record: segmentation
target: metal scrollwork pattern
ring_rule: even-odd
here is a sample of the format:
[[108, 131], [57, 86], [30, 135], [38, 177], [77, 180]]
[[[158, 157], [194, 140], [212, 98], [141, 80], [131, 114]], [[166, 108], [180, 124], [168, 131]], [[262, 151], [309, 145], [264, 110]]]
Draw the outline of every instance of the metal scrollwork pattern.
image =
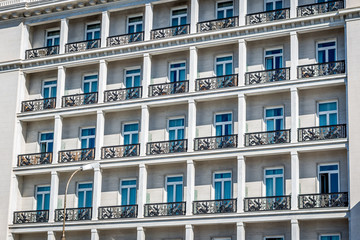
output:
[[175, 202], [171, 203], [165, 203], [149, 204], [145, 204], [144, 208], [145, 212], [144, 213], [145, 217], [170, 216], [183, 215], [185, 215], [186, 207], [185, 208], [186, 204], [185, 202]]
[[254, 133], [246, 133], [245, 136], [245, 145], [248, 146], [252, 146], [265, 145], [272, 144], [289, 143], [290, 141], [290, 130], [279, 130], [277, 131], [260, 132]]
[[290, 17], [290, 8], [286, 8], [282, 9], [274, 10], [270, 11], [255, 13], [246, 15], [246, 20], [248, 25], [256, 24], [265, 23], [278, 20], [289, 19]]
[[183, 25], [182, 25], [165, 28], [151, 30], [151, 38], [154, 39], [159, 39], [168, 38], [181, 35], [189, 34], [190, 25], [189, 24]]
[[151, 142], [147, 144], [147, 155], [166, 154], [170, 153], [185, 152], [187, 151], [187, 140], [185, 139], [181, 140], [168, 141], [156, 142]]
[[115, 146], [103, 147], [102, 150], [102, 158], [104, 159], [119, 158], [126, 157], [139, 156], [140, 150], [140, 144], [134, 144], [130, 145], [123, 145]]
[[160, 96], [173, 94], [184, 93], [188, 92], [188, 81], [178, 81], [176, 82], [150, 85], [149, 88], [149, 95], [152, 96]]
[[237, 135], [229, 135], [227, 136], [218, 136], [214, 137], [198, 138], [195, 139], [195, 151], [210, 150], [216, 149], [233, 148], [237, 147]]
[[303, 128], [299, 128], [298, 131], [298, 139], [300, 142], [303, 141], [311, 141], [324, 140], [333, 139], [346, 138], [346, 124], [342, 124], [338, 125], [334, 125], [317, 127]]
[[65, 45], [65, 51], [68, 52], [72, 52], [87, 51], [85, 50], [100, 48], [101, 39], [95, 39], [93, 40], [81, 41], [79, 42], [69, 43]]
[[136, 99], [141, 98], [142, 94], [142, 87], [134, 87], [132, 88], [126, 88], [113, 90], [109, 90], [104, 92], [105, 100], [105, 102], [122, 101], [132, 99]]
[[34, 49], [26, 50], [25, 55], [26, 59], [31, 59], [35, 58], [42, 57], [59, 54], [59, 47], [57, 44], [56, 46], [52, 46], [39, 48]]
[[206, 214], [227, 213], [231, 213], [236, 212], [237, 200], [238, 199], [225, 199], [223, 200], [219, 200], [199, 201], [194, 201], [193, 204], [193, 208], [194, 214]]
[[[92, 208], [88, 207], [89, 208], [72, 208], [66, 209], [66, 216], [65, 221], [76, 221], [87, 220], [91, 220], [92, 214]], [[63, 221], [64, 217], [64, 209], [56, 209], [55, 212], [55, 221], [58, 222]]]
[[260, 84], [270, 82], [289, 80], [290, 80], [290, 68], [283, 68], [279, 69], [269, 70], [264, 71], [248, 72], [245, 76], [245, 81], [246, 85]]
[[121, 35], [109, 37], [107, 39], [107, 46], [111, 46], [126, 45], [131, 43], [143, 41], [144, 33], [145, 32], [136, 32], [138, 33], [133, 33]]
[[290, 210], [291, 208], [291, 197], [289, 196], [275, 196], [273, 197], [267, 197], [249, 198], [245, 198], [244, 203], [245, 201], [245, 210], [246, 212], [259, 211], [267, 211], [286, 210]]
[[70, 107], [79, 106], [97, 103], [98, 101], [98, 93], [96, 92], [92, 92], [94, 93], [90, 93], [71, 95], [65, 96], [61, 99], [63, 100], [62, 105], [64, 107]]
[[24, 166], [37, 165], [48, 164], [52, 163], [52, 153], [50, 152], [45, 152], [47, 153], [42, 153], [28, 154], [18, 155], [18, 166]]
[[14, 224], [33, 223], [43, 223], [48, 222], [49, 218], [49, 211], [47, 210], [38, 210], [34, 211], [20, 211], [14, 212], [14, 217], [13, 222]]
[[205, 32], [215, 30], [219, 30], [234, 27], [238, 26], [238, 17], [228, 17], [230, 18], [218, 19], [207, 21], [201, 22], [197, 24], [197, 28], [198, 32]]
[[238, 77], [237, 73], [232, 75], [218, 76], [214, 77], [197, 79], [196, 82], [196, 91], [202, 91], [207, 90], [224, 88], [237, 86], [238, 84]]
[[298, 68], [298, 78], [306, 78], [324, 76], [339, 74], [345, 73], [345, 61], [334, 61], [336, 62], [331, 62], [316, 64], [312, 64], [300, 66]]
[[137, 217], [138, 207], [137, 205], [128, 205], [124, 206], [113, 206], [99, 207], [99, 217], [98, 217], [100, 220], [111, 219], [132, 218], [136, 218]]
[[22, 102], [22, 106], [21, 111], [24, 112], [31, 112], [44, 110], [49, 109], [54, 109], [56, 105], [56, 98], [47, 98], [45, 99], [40, 99], [25, 101]]
[[89, 148], [87, 149], [69, 150], [59, 152], [59, 162], [63, 163], [68, 162], [74, 162], [81, 161], [94, 160], [95, 156], [95, 148]]
[[343, 207], [348, 207], [348, 194], [347, 192], [343, 192], [342, 193], [338, 193], [316, 194], [303, 194], [299, 195], [299, 207], [300, 209], [313, 208], [322, 208]]
[[331, 1], [320, 3], [311, 4], [307, 5], [298, 6], [297, 11], [298, 17], [315, 15], [325, 13], [336, 11], [337, 11], [344, 8], [344, 1], [342, 0], [338, 0], [336, 1]]

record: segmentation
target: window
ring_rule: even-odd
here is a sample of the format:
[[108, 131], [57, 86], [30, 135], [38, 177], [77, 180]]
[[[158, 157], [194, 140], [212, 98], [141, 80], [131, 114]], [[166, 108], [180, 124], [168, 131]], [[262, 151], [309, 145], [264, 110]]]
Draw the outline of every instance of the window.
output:
[[284, 119], [283, 114], [283, 108], [267, 108], [269, 109], [265, 109], [265, 115], [266, 131], [273, 131], [282, 130], [283, 128], [283, 123]]
[[266, 169], [265, 172], [265, 179], [266, 195], [267, 197], [274, 196], [283, 196], [284, 194], [284, 180], [283, 169], [279, 168], [280, 169]]
[[283, 5], [282, 0], [265, 0], [265, 7], [266, 11], [269, 11], [281, 9], [283, 8]]
[[214, 180], [215, 196], [215, 200], [227, 199], [231, 199], [232, 197], [232, 192], [231, 187], [232, 181], [231, 172], [226, 172], [224, 173], [215, 173], [214, 176]]
[[176, 140], [180, 140], [184, 139], [184, 118], [179, 118], [181, 119], [170, 119], [168, 123], [169, 125], [169, 140], [171, 141]]
[[182, 202], [183, 200], [183, 177], [181, 176], [168, 176], [166, 179], [166, 184], [167, 198], [167, 202]]
[[231, 240], [231, 237], [227, 238], [228, 237], [224, 238], [212, 238], [212, 240]]
[[125, 82], [126, 88], [140, 87], [140, 74], [141, 73], [140, 69], [133, 69], [131, 70], [126, 70], [125, 73]]
[[265, 69], [268, 70], [274, 69], [278, 69], [282, 68], [283, 54], [283, 53], [282, 49], [275, 49], [273, 50], [266, 50], [265, 53]]
[[50, 186], [37, 186], [36, 189], [36, 195], [37, 209], [35, 210], [49, 210], [50, 198]]
[[48, 152], [53, 152], [53, 133], [51, 132], [47, 133], [41, 133], [40, 135], [40, 139], [39, 143], [40, 147], [40, 151], [43, 153]]
[[215, 124], [216, 136], [225, 136], [232, 135], [232, 113], [227, 113], [223, 114], [216, 114], [215, 117]]
[[53, 46], [57, 46], [59, 45], [60, 35], [60, 30], [54, 30], [52, 31], [46, 31], [46, 46], [49, 47]]
[[176, 26], [183, 25], [187, 24], [187, 8], [183, 9], [172, 10], [171, 22], [171, 26]]
[[284, 240], [284, 237], [265, 237], [265, 240]]
[[93, 148], [95, 147], [95, 128], [87, 128], [85, 129], [81, 129], [81, 147], [82, 149]]
[[332, 62], [336, 61], [336, 42], [334, 41], [330, 41], [332, 42], [321, 42], [317, 44], [317, 59], [318, 63], [321, 63]]
[[139, 128], [138, 123], [133, 123], [129, 124], [124, 124], [123, 128], [124, 144], [125, 145], [138, 144]]
[[233, 17], [233, 1], [225, 1], [223, 2], [218, 2], [217, 5], [217, 19], [220, 19]]
[[50, 81], [45, 81], [44, 80], [42, 89], [43, 97], [44, 98], [52, 98], [56, 97], [57, 86], [57, 82], [56, 80], [52, 80]]
[[338, 124], [338, 111], [337, 102], [326, 102], [324, 103], [319, 103], [318, 106], [319, 126], [323, 126], [334, 125]]
[[86, 40], [93, 40], [100, 39], [100, 31], [101, 27], [100, 23], [96, 23], [94, 24], [88, 24], [86, 27]]
[[180, 63], [174, 63], [170, 64], [170, 82], [185, 81], [186, 79], [186, 63], [184, 62]]
[[129, 34], [134, 33], [142, 32], [143, 30], [143, 17], [141, 16], [136, 16], [138, 17], [134, 17], [128, 18], [128, 32]]
[[320, 240], [340, 240], [340, 235], [338, 234], [328, 234], [324, 235], [320, 235]]
[[233, 69], [232, 56], [226, 56], [224, 57], [217, 57], [216, 60], [216, 75], [219, 76], [230, 75], [233, 73]]
[[320, 165], [319, 168], [319, 177], [320, 193], [335, 193], [339, 192], [339, 168], [338, 164], [333, 164], [331, 165]]
[[88, 76], [84, 76], [83, 85], [83, 89], [84, 93], [92, 93], [97, 92], [98, 84], [98, 75], [86, 75]]
[[78, 208], [92, 207], [92, 183], [79, 183], [78, 186]]
[[134, 179], [130, 180], [122, 180], [121, 183], [121, 204], [122, 206], [129, 205], [135, 205], [136, 203], [136, 180]]

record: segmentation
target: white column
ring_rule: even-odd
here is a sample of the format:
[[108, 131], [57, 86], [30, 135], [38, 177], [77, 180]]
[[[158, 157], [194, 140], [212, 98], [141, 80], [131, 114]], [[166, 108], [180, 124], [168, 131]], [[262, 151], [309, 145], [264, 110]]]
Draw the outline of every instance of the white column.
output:
[[186, 215], [192, 215], [193, 210], [192, 208], [194, 199], [195, 185], [195, 168], [193, 160], [187, 160], [187, 186], [186, 209]]
[[238, 61], [239, 67], [238, 65], [239, 70], [239, 74], [238, 83], [239, 86], [244, 86], [245, 84], [245, 76], [247, 65], [247, 49], [246, 42], [244, 39], [240, 39], [238, 42], [239, 46], [238, 44], [239, 57]]
[[299, 118], [299, 99], [298, 90], [296, 87], [292, 87], [291, 90], [291, 141], [292, 143], [296, 143], [298, 141], [297, 137]]
[[246, 98], [244, 94], [243, 93], [239, 93], [241, 94], [238, 94], [238, 148], [244, 147], [244, 136], [246, 132]]
[[190, 29], [190, 33], [193, 34], [197, 32], [197, 24], [199, 21], [199, 1], [197, 0], [191, 0], [191, 18]]
[[194, 99], [189, 99], [188, 104], [188, 152], [193, 152], [194, 150], [194, 139], [196, 136], [196, 101], [195, 103]]
[[104, 113], [100, 110], [98, 110], [97, 113], [96, 131], [95, 146], [95, 160], [100, 160], [101, 158], [101, 149], [103, 146], [104, 137], [105, 119]]
[[245, 159], [243, 155], [241, 155], [237, 157], [237, 194], [238, 192], [237, 201], [237, 212], [240, 213], [244, 212], [244, 200], [245, 196], [246, 174], [246, 168]]
[[8, 223], [9, 225], [13, 224], [13, 212], [18, 210], [17, 207], [17, 203], [19, 198], [21, 197], [19, 187], [19, 180], [15, 174], [12, 174], [11, 183], [11, 187], [10, 198], [11, 200], [9, 204], [9, 208]]
[[153, 27], [153, 8], [151, 3], [146, 3], [145, 6], [145, 17], [144, 26], [144, 41], [147, 41], [151, 39], [151, 31]]
[[103, 11], [102, 14], [101, 31], [101, 47], [106, 47], [107, 45], [107, 37], [109, 37], [110, 23], [110, 19], [109, 15], [110, 15], [108, 11]]
[[186, 225], [185, 226], [185, 240], [194, 240], [194, 233], [193, 226], [189, 224], [188, 224]]
[[300, 240], [300, 232], [298, 220], [294, 219], [292, 219], [291, 222], [291, 240]]
[[143, 56], [143, 72], [142, 89], [142, 97], [144, 98], [148, 97], [149, 87], [151, 80], [151, 55], [147, 53], [146, 52]]
[[240, 240], [245, 240], [245, 226], [243, 222], [239, 222], [236, 224], [237, 228], [237, 238], [235, 239]]
[[143, 227], [137, 227], [137, 240], [145, 240], [145, 231]]
[[54, 126], [53, 151], [53, 163], [58, 163], [59, 159], [58, 158], [58, 153], [61, 149], [62, 135], [63, 121], [61, 116], [59, 115], [55, 115]]
[[298, 209], [298, 205], [299, 185], [299, 161], [298, 152], [296, 151], [292, 151], [291, 154], [291, 183], [292, 187], [291, 196], [291, 208], [292, 210], [296, 210]]
[[198, 52], [196, 47], [195, 46], [191, 46], [190, 49], [190, 53], [189, 72], [189, 92], [195, 92], [195, 83], [197, 78], [198, 70]]
[[29, 30], [30, 32], [30, 27], [28, 26], [23, 22], [22, 23], [22, 35], [20, 51], [20, 59], [25, 59], [25, 51], [29, 49], [30, 47], [30, 35]]
[[55, 209], [57, 209], [58, 200], [59, 184], [59, 177], [57, 172], [55, 171], [51, 171], [51, 180], [50, 195], [49, 214], [49, 222], [52, 223], [55, 221]]
[[296, 31], [294, 31], [290, 33], [290, 49], [291, 60], [290, 79], [293, 80], [297, 79], [297, 69], [299, 57], [299, 45], [298, 36]]
[[60, 43], [60, 47], [59, 52], [61, 54], [65, 53], [65, 46], [68, 42], [68, 27], [69, 23], [68, 19], [64, 18], [62, 19], [61, 20], [60, 38], [59, 45]]
[[101, 196], [102, 178], [102, 174], [99, 163], [94, 169], [94, 173], [93, 190], [92, 212], [92, 220], [97, 220], [98, 214], [98, 207], [100, 206], [101, 202]]
[[242, 26], [246, 24], [247, 5], [247, 1], [249, 0], [239, 0], [239, 26]]
[[298, 4], [298, 0], [290, 0], [290, 17], [292, 18], [296, 18], [297, 16], [297, 10]]
[[47, 240], [56, 240], [55, 235], [53, 231], [48, 231], [47, 234]]
[[57, 81], [57, 85], [56, 102], [56, 108], [61, 108], [62, 106], [62, 97], [64, 96], [65, 84], [66, 74], [66, 70], [63, 66], [59, 66], [58, 68]]
[[149, 132], [149, 110], [147, 105], [142, 105], [141, 112], [141, 124], [140, 135], [141, 133], [140, 140], [140, 155], [142, 156], [146, 156], [146, 149], [148, 140]]
[[97, 229], [91, 229], [91, 240], [99, 240], [99, 233]]
[[103, 103], [104, 101], [104, 91], [106, 90], [107, 78], [107, 70], [108, 72], [107, 63], [105, 60], [100, 60], [99, 68], [98, 85], [98, 103]]
[[143, 218], [144, 216], [144, 205], [146, 202], [147, 181], [147, 169], [145, 164], [140, 164], [139, 167], [139, 185], [138, 204], [138, 216], [139, 218]]

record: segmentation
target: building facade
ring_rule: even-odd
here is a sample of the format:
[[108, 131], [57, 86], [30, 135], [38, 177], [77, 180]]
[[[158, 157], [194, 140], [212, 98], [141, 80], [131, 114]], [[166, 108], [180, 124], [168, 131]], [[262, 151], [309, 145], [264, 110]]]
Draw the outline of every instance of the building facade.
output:
[[[71, 239], [109, 240], [114, 239], [141, 240], [163, 239], [202, 240], [335, 240], [360, 239], [360, 170], [359, 127], [360, 111], [357, 104], [360, 100], [359, 64], [360, 4], [358, 0], [145, 0], [15, 0], [0, 2], [0, 81], [4, 83], [0, 91], [2, 109], [0, 151], [2, 155], [0, 240], [28, 240], [33, 239], [60, 240], [64, 216], [66, 221], [66, 238]], [[70, 182], [67, 193], [67, 207], [64, 213], [65, 192], [68, 180], [75, 170], [80, 170]]]

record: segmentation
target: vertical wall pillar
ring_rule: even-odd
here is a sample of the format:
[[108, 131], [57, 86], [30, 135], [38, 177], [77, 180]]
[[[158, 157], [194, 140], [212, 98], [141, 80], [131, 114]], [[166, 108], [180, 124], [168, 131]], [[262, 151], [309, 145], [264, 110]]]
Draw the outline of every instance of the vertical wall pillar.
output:
[[191, 0], [191, 18], [190, 29], [190, 33], [193, 34], [197, 32], [197, 24], [199, 21], [199, 1], [197, 0]]
[[143, 227], [137, 227], [137, 240], [145, 240], [145, 231]]
[[102, 174], [99, 163], [94, 169], [94, 174], [93, 189], [93, 193], [92, 212], [92, 220], [97, 220], [98, 216], [98, 207], [100, 206], [101, 202], [101, 196], [102, 178]]
[[54, 125], [53, 150], [53, 163], [57, 163], [59, 162], [58, 155], [59, 157], [58, 153], [61, 149], [62, 136], [63, 120], [61, 116], [57, 114], [58, 115], [55, 115]]
[[49, 214], [49, 222], [52, 223], [55, 221], [55, 209], [57, 209], [58, 200], [59, 184], [59, 177], [57, 172], [56, 171], [52, 171], [51, 174], [51, 178], [50, 195]]
[[99, 103], [103, 103], [104, 101], [104, 91], [106, 90], [107, 78], [107, 73], [108, 69], [107, 66], [107, 62], [104, 60], [100, 60], [99, 68], [98, 85], [98, 101]]
[[151, 39], [151, 31], [153, 27], [153, 7], [151, 3], [146, 3], [145, 6], [145, 18], [144, 25], [145, 23], [144, 30], [144, 41], [152, 40]]
[[56, 108], [61, 108], [62, 106], [62, 97], [64, 96], [65, 84], [66, 74], [66, 70], [63, 66], [59, 66], [58, 68], [57, 81], [57, 85], [56, 102]]
[[294, 219], [292, 219], [291, 222], [291, 240], [300, 240], [300, 233], [299, 224], [298, 220]]
[[143, 73], [142, 90], [142, 97], [144, 98], [148, 97], [149, 87], [149, 86], [151, 82], [151, 55], [147, 53], [146, 52], [143, 56]]
[[297, 10], [298, 4], [298, 0], [290, 0], [290, 17], [292, 18], [296, 18], [297, 16]]
[[194, 233], [193, 226], [189, 224], [188, 224], [186, 225], [185, 226], [185, 240], [194, 240]]
[[30, 47], [30, 27], [23, 22], [22, 23], [22, 35], [20, 51], [20, 59], [25, 59], [25, 53]]
[[64, 18], [65, 19], [61, 19], [60, 39], [59, 43], [60, 45], [59, 53], [61, 54], [65, 53], [65, 45], [67, 44], [68, 40], [68, 27], [69, 23], [68, 19]]
[[96, 160], [100, 160], [101, 158], [101, 148], [103, 147], [105, 122], [105, 115], [102, 110], [98, 110], [97, 113], [96, 131], [95, 146], [95, 158]]
[[292, 143], [296, 143], [298, 140], [297, 134], [298, 132], [299, 114], [299, 97], [298, 90], [296, 87], [292, 87], [291, 90], [291, 141]]
[[238, 67], [239, 71], [238, 84], [240, 86], [244, 86], [245, 84], [245, 76], [247, 65], [247, 49], [246, 42], [244, 39], [240, 39], [238, 42], [239, 59], [238, 62], [239, 66]]
[[193, 210], [192, 208], [194, 199], [195, 183], [195, 168], [193, 160], [187, 160], [187, 186], [186, 211], [186, 215], [192, 215]]
[[198, 71], [198, 52], [196, 47], [195, 46], [191, 46], [190, 49], [190, 53], [189, 72], [189, 92], [195, 92], [195, 87]]
[[245, 159], [243, 155], [241, 155], [237, 157], [237, 194], [238, 192], [237, 201], [237, 212], [240, 213], [244, 212], [244, 202], [245, 194], [246, 172], [246, 168]]
[[18, 88], [17, 97], [16, 112], [18, 113], [22, 111], [22, 101], [25, 100], [24, 97], [26, 85], [26, 74], [24, 72], [20, 71], [19, 71]]
[[138, 216], [139, 218], [143, 218], [144, 216], [144, 205], [146, 202], [147, 181], [147, 169], [145, 164], [140, 164], [139, 167], [139, 185], [138, 210]]
[[97, 229], [91, 229], [91, 240], [99, 240], [99, 233]]
[[188, 152], [193, 152], [194, 150], [194, 140], [196, 136], [196, 102], [193, 100], [195, 99], [189, 99], [188, 104], [188, 145]]
[[239, 222], [236, 224], [237, 228], [237, 238], [235, 239], [240, 240], [245, 240], [245, 226], [243, 222]]
[[246, 21], [247, 7], [247, 1], [249, 0], [239, 0], [239, 26], [243, 26], [246, 25]]
[[239, 93], [241, 94], [238, 94], [238, 148], [245, 147], [244, 138], [246, 131], [246, 98], [244, 94], [243, 93]]
[[297, 70], [299, 58], [299, 46], [298, 35], [296, 31], [294, 31], [290, 33], [290, 52], [291, 64], [290, 75], [290, 79], [293, 80], [297, 79]]
[[296, 210], [298, 209], [298, 205], [299, 185], [299, 161], [298, 152], [296, 151], [292, 151], [291, 154], [291, 182], [292, 186], [291, 201], [291, 208], [292, 210]]
[[8, 225], [13, 224], [13, 212], [17, 210], [17, 203], [19, 198], [21, 197], [19, 187], [19, 181], [18, 177], [14, 174], [12, 174], [11, 182], [11, 186], [10, 199], [11, 199], [9, 203], [9, 211], [8, 222], [10, 224]]
[[140, 132], [141, 136], [140, 137], [140, 155], [142, 156], [146, 156], [147, 145], [149, 133], [149, 110], [147, 105], [142, 105], [141, 112], [141, 127]]
[[47, 240], [56, 240], [55, 235], [53, 231], [48, 231], [47, 234]]
[[110, 15], [108, 11], [103, 11], [102, 14], [101, 31], [101, 47], [106, 47], [107, 45], [107, 38], [109, 37], [110, 23]]

